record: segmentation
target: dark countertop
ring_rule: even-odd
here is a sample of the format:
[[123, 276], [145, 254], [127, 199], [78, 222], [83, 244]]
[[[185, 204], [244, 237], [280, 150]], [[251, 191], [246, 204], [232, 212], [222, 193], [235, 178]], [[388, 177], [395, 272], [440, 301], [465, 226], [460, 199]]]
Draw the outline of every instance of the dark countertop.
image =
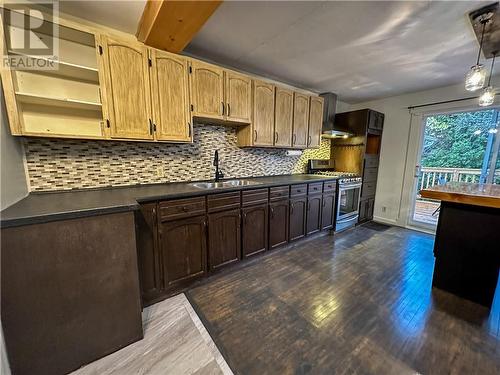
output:
[[244, 179], [260, 183], [252, 185], [228, 188], [202, 189], [192, 186], [193, 182], [171, 183], [129, 186], [99, 189], [88, 189], [40, 193], [32, 193], [13, 205], [0, 212], [0, 227], [4, 228], [39, 223], [104, 214], [132, 211], [138, 209], [140, 203], [161, 200], [242, 190], [318, 181], [334, 180], [339, 177], [332, 177], [303, 174], [247, 178]]

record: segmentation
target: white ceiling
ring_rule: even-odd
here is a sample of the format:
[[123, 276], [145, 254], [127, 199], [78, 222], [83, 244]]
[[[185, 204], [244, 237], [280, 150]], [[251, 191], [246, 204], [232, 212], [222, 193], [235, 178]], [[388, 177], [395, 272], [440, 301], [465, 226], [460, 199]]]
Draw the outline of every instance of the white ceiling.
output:
[[[465, 1], [300, 1], [225, 1], [215, 12], [186, 49], [186, 53], [246, 71], [262, 75], [318, 92], [331, 91], [337, 93], [342, 100], [352, 103], [438, 87], [461, 82], [467, 69], [474, 64], [478, 46], [467, 18], [467, 13], [489, 2]], [[144, 5], [144, 1], [71, 1], [60, 4], [62, 11], [125, 31], [135, 33]]]

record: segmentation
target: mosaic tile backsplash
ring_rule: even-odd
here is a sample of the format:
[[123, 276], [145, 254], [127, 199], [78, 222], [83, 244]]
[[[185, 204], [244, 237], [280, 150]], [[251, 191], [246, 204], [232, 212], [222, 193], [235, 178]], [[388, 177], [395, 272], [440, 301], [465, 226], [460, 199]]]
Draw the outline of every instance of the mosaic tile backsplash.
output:
[[209, 125], [196, 125], [194, 129], [194, 144], [179, 144], [97, 141], [28, 138], [24, 140], [28, 173], [32, 191], [47, 191], [157, 183], [212, 179], [213, 175], [212, 165], [214, 150], [219, 149], [220, 166], [226, 178], [233, 178], [300, 173], [305, 173], [307, 160], [311, 158], [330, 158], [330, 141], [323, 140], [320, 148], [303, 152], [301, 156], [286, 156], [286, 150], [255, 148], [238, 148], [236, 142], [236, 132], [234, 128]]

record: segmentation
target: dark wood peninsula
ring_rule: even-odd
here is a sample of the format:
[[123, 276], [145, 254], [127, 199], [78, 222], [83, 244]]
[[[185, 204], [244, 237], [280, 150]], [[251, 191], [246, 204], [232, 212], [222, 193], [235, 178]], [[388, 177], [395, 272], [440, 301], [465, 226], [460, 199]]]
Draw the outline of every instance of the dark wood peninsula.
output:
[[435, 264], [433, 279], [433, 286], [447, 291], [485, 306], [491, 307], [497, 284], [500, 264], [500, 185], [478, 184], [459, 182], [451, 182], [446, 184], [433, 187], [419, 192], [423, 197], [441, 200], [441, 205], [434, 248]]

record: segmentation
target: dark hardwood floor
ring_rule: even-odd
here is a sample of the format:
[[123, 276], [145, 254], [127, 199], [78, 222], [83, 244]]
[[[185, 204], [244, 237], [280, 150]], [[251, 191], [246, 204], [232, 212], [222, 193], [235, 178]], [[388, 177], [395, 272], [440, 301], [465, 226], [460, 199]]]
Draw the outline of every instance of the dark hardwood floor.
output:
[[431, 287], [433, 264], [433, 236], [395, 227], [387, 227], [371, 223], [337, 235], [312, 238], [280, 250], [275, 250], [246, 266], [231, 272], [214, 276], [206, 283], [189, 291], [187, 295], [230, 366], [236, 374], [459, 374], [500, 374], [500, 295], [498, 289], [492, 311]]

